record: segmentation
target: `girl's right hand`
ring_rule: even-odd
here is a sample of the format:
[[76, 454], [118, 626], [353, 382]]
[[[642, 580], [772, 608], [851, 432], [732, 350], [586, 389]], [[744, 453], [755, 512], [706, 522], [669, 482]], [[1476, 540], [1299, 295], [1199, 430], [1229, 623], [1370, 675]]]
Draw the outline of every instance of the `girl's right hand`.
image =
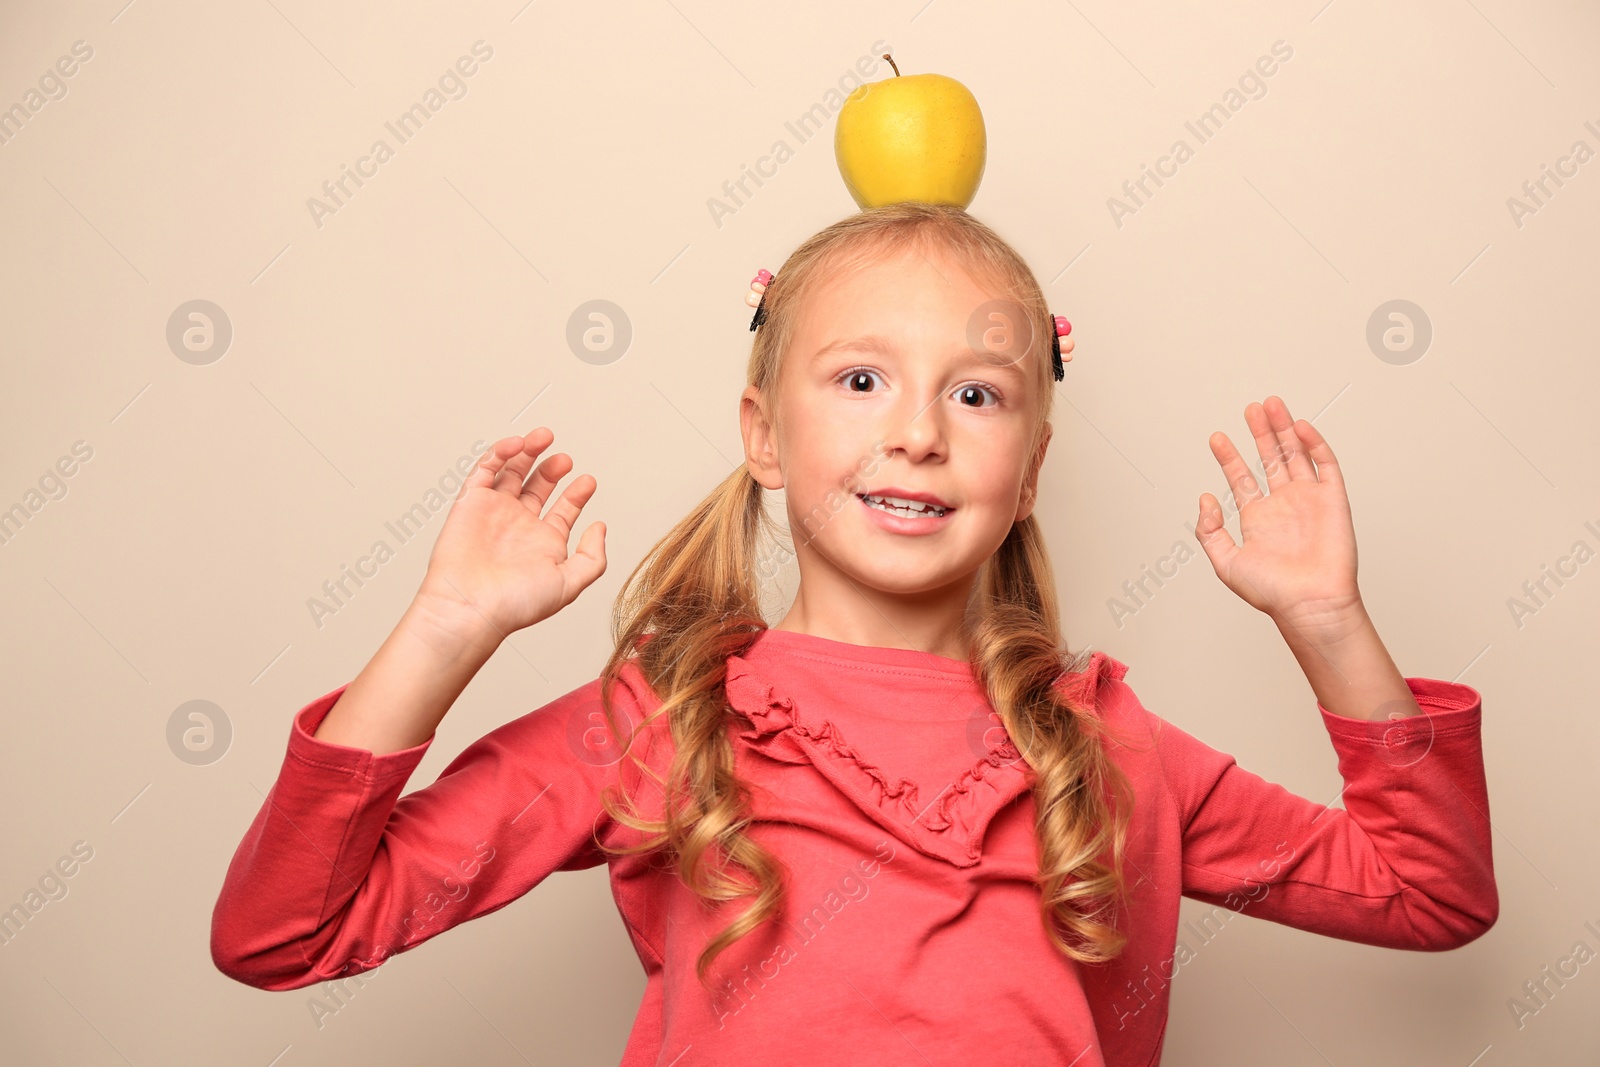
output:
[[491, 631], [482, 636], [496, 643], [515, 631], [546, 619], [567, 605], [606, 570], [603, 522], [593, 522], [585, 530], [571, 555], [567, 546], [576, 521], [598, 486], [587, 473], [575, 479], [541, 517], [545, 502], [560, 479], [572, 470], [572, 459], [563, 452], [550, 455], [527, 477], [541, 453], [553, 442], [553, 432], [540, 426], [525, 437], [512, 436], [497, 441], [468, 476], [451, 507], [433, 549], [417, 601], [433, 617], [470, 632]]

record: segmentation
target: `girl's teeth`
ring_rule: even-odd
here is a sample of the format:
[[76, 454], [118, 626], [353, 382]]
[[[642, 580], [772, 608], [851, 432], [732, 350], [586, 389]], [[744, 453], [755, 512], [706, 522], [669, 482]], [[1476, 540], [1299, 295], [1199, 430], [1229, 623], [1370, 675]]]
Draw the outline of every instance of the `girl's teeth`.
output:
[[888, 498], [868, 496], [864, 500], [868, 505], [891, 513], [909, 516], [942, 515], [945, 510], [934, 505], [923, 504], [919, 502], [904, 501], [899, 498]]

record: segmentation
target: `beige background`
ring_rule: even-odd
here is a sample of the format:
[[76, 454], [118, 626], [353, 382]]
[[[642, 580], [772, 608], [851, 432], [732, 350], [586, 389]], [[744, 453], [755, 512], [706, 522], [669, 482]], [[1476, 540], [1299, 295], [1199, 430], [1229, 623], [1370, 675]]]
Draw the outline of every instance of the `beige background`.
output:
[[[1200, 492], [1226, 490], [1205, 438], [1217, 428], [1246, 443], [1243, 406], [1275, 392], [1328, 435], [1351, 483], [1365, 599], [1404, 674], [1462, 680], [1481, 691], [1502, 917], [1488, 936], [1451, 954], [1406, 953], [1335, 941], [1246, 917], [1230, 924], [1176, 979], [1165, 1064], [1594, 1064], [1600, 975], [1589, 965], [1519, 1029], [1507, 1002], [1600, 925], [1594, 714], [1577, 667], [1594, 654], [1600, 565], [1590, 560], [1519, 627], [1508, 602], [1579, 543], [1600, 548], [1594, 313], [1600, 161], [1589, 161], [1519, 226], [1506, 201], [1600, 128], [1599, 13], [1581, 3], [1045, 4], [500, 3], [323, 5], [290, 0], [5, 5], [0, 18], [0, 107], [18, 103], [78, 40], [94, 54], [0, 151], [5, 355], [0, 438], [0, 508], [39, 506], [0, 549], [0, 642], [7, 654], [0, 908], [19, 902], [79, 840], [94, 854], [0, 954], [0, 1060], [20, 1064], [617, 1063], [644, 983], [599, 869], [556, 876], [513, 905], [395, 958], [318, 1028], [305, 990], [269, 995], [222, 977], [206, 951], [211, 909], [228, 860], [276, 774], [293, 712], [356, 674], [394, 624], [420, 578], [440, 516], [320, 627], [306, 605], [474, 444], [544, 424], [601, 486], [584, 519], [609, 523], [611, 570], [557, 620], [514, 635], [466, 691], [410, 785], [422, 788], [474, 737], [593, 678], [605, 658], [610, 601], [640, 555], [739, 459], [736, 403], [749, 343], [746, 281], [820, 227], [852, 211], [826, 135], [802, 145], [786, 128], [881, 39], [907, 71], [957, 76], [981, 101], [991, 141], [987, 175], [971, 210], [1017, 244], [1076, 331], [1041, 503], [1073, 646], [1111, 651], [1146, 705], [1292, 791], [1327, 801], [1341, 782], [1309, 689], [1272, 625], [1221, 586], [1198, 551], [1134, 617], [1115, 620], [1107, 602], [1190, 535]], [[634, 339], [608, 366], [578, 360], [564, 339], [569, 313], [596, 297], [624, 308]], [[223, 308], [234, 335], [222, 359], [194, 366], [167, 345], [168, 317], [195, 298]], [[174, 709], [197, 698], [220, 706], [234, 734], [221, 760], [190, 766], [166, 741]], [[1398, 366], [1368, 348], [1367, 319], [1390, 299], [1412, 300], [1432, 322], [1432, 346]], [[407, 144], [384, 130], [480, 39], [494, 54]], [[1205, 145], [1185, 129], [1281, 39], [1294, 53]], [[305, 204], [382, 136], [396, 154], [319, 227]], [[1181, 137], [1195, 156], [1119, 227], [1106, 203]], [[706, 203], [781, 138], [795, 156], [718, 227]], [[92, 450], [53, 499], [28, 496], [79, 440]]]

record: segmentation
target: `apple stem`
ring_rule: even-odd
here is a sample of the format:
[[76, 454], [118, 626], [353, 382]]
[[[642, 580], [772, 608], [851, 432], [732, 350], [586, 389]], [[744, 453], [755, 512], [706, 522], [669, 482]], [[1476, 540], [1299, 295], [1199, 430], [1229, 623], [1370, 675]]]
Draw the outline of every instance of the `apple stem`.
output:
[[896, 76], [900, 76], [900, 72], [891, 55], [886, 53], [882, 57], [889, 62], [894, 71]]

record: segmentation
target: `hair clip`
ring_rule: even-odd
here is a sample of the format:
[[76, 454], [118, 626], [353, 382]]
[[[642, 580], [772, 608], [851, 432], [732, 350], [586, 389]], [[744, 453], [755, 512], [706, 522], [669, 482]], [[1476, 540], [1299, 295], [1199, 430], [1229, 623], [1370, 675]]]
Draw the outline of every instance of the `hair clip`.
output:
[[750, 291], [745, 299], [748, 305], [756, 308], [750, 327], [752, 332], [765, 322], [766, 317], [765, 313], [764, 300], [767, 288], [774, 276], [771, 272], [763, 268], [758, 271], [756, 276], [752, 279]]
[[1065, 317], [1058, 315], [1053, 315], [1054, 331], [1052, 338], [1052, 367], [1055, 380], [1060, 382], [1064, 377], [1064, 368], [1061, 354], [1060, 337], [1071, 334], [1071, 324]]

